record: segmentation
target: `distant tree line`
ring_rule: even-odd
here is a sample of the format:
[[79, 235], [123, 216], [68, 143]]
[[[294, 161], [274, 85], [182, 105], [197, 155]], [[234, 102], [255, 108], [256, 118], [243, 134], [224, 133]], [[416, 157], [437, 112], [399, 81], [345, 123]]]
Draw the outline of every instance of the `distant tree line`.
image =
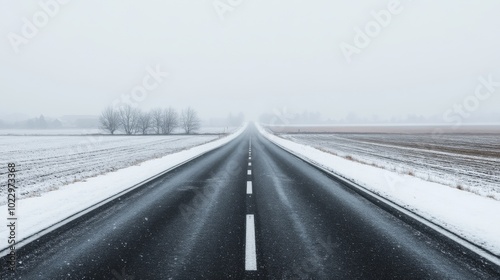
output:
[[61, 122], [59, 120], [47, 121], [43, 115], [41, 115], [37, 118], [35, 118], [27, 120], [24, 124], [26, 128], [33, 129], [46, 129], [51, 128], [49, 129], [56, 128], [61, 128], [62, 126]]
[[130, 105], [126, 105], [117, 109], [113, 107], [108, 107], [102, 111], [99, 119], [100, 129], [113, 134], [118, 131], [121, 131], [128, 135], [137, 134], [165, 134], [163, 135], [171, 134], [175, 128], [182, 128], [187, 135], [195, 132], [201, 127], [201, 122], [196, 111], [190, 107], [182, 110], [180, 114], [173, 108], [158, 108], [147, 111], [143, 111]]
[[42, 114], [38, 117], [29, 119], [24, 121], [12, 123], [5, 122], [2, 120], [0, 120], [0, 128], [12, 128], [33, 129], [57, 129], [62, 128], [62, 124], [60, 120], [56, 119], [54, 120], [46, 119]]

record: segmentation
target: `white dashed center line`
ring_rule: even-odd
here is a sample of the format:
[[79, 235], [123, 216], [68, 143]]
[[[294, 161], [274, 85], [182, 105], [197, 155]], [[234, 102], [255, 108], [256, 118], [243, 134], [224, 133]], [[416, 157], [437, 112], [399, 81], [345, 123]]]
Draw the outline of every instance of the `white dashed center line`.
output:
[[253, 190], [252, 192], [252, 183], [251, 181], [247, 181], [247, 194], [252, 194]]
[[[253, 214], [246, 214], [246, 232], [245, 255], [245, 271], [257, 271], [257, 263], [255, 233], [255, 223]], [[251, 203], [250, 200], [253, 200], [253, 185], [250, 179], [247, 183], [246, 193], [251, 196], [247, 196], [247, 203]], [[251, 175], [252, 171], [250, 168], [252, 166], [251, 159], [251, 138], [249, 141], [249, 146], [248, 163], [249, 169], [247, 171], [247, 175]], [[253, 212], [251, 209], [249, 212]]]
[[245, 270], [250, 271], [256, 271], [257, 269], [256, 249], [255, 236], [255, 230], [254, 215], [246, 215], [246, 232], [245, 255]]

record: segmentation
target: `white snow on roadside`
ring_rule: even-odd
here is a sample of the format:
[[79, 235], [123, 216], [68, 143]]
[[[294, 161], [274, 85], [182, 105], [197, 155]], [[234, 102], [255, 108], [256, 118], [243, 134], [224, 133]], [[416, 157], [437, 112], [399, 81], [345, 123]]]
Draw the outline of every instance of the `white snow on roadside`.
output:
[[[33, 197], [20, 200], [17, 201], [17, 219], [18, 217], [16, 240], [19, 241], [52, 225], [57, 223], [74, 214], [118, 193], [159, 173], [214, 149], [220, 147], [234, 139], [238, 136], [246, 129], [245, 125], [234, 133], [226, 137], [198, 146], [159, 158], [146, 161], [139, 164], [95, 177], [90, 178], [83, 182], [78, 182], [64, 186], [55, 191], [43, 193], [40, 197]], [[5, 226], [0, 227], [0, 250], [7, 247], [8, 228]], [[0, 216], [4, 217], [4, 221], [7, 221], [7, 204], [0, 207]]]
[[262, 127], [258, 126], [259, 131], [268, 139], [340, 176], [345, 178], [407, 209], [489, 251], [500, 257], [500, 224], [498, 220], [500, 213], [500, 201], [484, 197], [436, 183], [423, 180], [409, 175], [405, 175], [356, 162], [324, 152], [307, 145], [297, 143], [278, 137], [267, 132]]

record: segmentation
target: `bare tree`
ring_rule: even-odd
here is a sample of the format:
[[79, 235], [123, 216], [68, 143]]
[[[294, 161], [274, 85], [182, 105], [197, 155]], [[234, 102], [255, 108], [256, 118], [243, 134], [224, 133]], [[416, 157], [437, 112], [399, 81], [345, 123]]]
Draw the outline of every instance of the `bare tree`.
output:
[[170, 106], [170, 108], [163, 110], [162, 117], [162, 133], [165, 134], [170, 134], [178, 125], [178, 115], [176, 111], [172, 108]]
[[162, 130], [163, 111], [161, 108], [156, 108], [151, 111], [151, 126], [154, 130], [156, 134], [160, 134]]
[[144, 135], [148, 133], [148, 131], [152, 126], [152, 122], [151, 113], [147, 112], [141, 112], [138, 119], [137, 130], [143, 134]]
[[118, 112], [112, 107], [110, 106], [105, 109], [101, 114], [99, 119], [100, 125], [100, 129], [107, 131], [109, 131], [112, 135], [119, 128], [120, 124], [120, 120]]
[[121, 127], [125, 133], [129, 135], [137, 132], [138, 124], [140, 115], [140, 111], [136, 108], [133, 108], [133, 107], [129, 105], [124, 105], [126, 106], [121, 107], [118, 112]]
[[181, 125], [187, 135], [199, 129], [201, 125], [201, 122], [198, 116], [196, 111], [190, 107], [189, 107], [182, 111], [181, 116]]

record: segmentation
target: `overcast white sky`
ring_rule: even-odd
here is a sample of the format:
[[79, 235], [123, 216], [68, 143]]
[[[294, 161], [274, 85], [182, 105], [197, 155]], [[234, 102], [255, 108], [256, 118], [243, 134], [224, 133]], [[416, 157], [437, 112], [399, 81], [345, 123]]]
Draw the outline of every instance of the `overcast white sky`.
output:
[[[500, 0], [471, 1], [450, 0], [434, 1], [399, 1], [402, 8], [361, 53], [353, 55], [349, 64], [339, 47], [342, 42], [354, 45], [355, 27], [363, 29], [374, 18], [369, 12], [387, 9], [388, 1], [362, 0], [354, 1], [314, 0], [244, 0], [221, 18], [215, 9], [213, 0], [106, 0], [70, 1], [62, 6], [33, 37], [19, 47], [19, 53], [15, 53], [9, 38], [14, 32], [22, 37], [23, 17], [33, 22], [33, 16], [42, 10], [38, 1], [0, 0], [0, 89], [1, 95], [0, 110], [3, 114], [22, 113], [33, 115], [97, 114], [122, 95], [129, 95], [134, 87], [141, 84], [148, 66], [158, 66], [171, 75], [139, 105], [145, 110], [155, 106], [194, 107], [204, 118], [221, 116], [242, 111], [250, 118], [274, 109], [319, 111], [324, 117], [341, 118], [352, 112], [362, 116], [377, 115], [387, 117], [410, 114], [441, 115], [474, 94], [480, 76], [491, 76], [500, 83]], [[496, 113], [500, 107], [500, 86], [495, 93], [481, 102], [473, 114]], [[224, 3], [237, 1], [219, 0]]]

